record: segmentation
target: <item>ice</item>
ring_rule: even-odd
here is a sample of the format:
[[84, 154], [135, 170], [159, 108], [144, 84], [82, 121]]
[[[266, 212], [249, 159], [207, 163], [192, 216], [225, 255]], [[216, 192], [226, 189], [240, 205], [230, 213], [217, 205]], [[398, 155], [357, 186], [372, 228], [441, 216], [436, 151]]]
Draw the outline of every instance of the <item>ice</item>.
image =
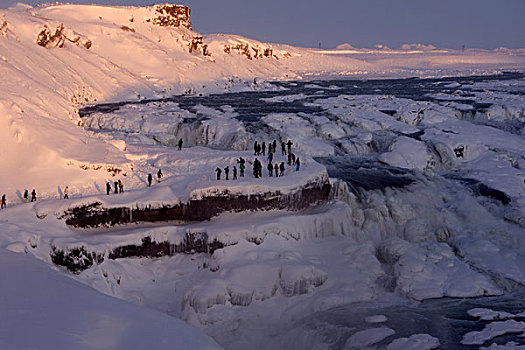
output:
[[373, 345], [394, 334], [395, 334], [395, 331], [387, 327], [380, 327], [378, 328], [372, 328], [361, 331], [354, 334], [347, 340], [344, 349], [361, 349]]
[[373, 316], [368, 316], [365, 320], [365, 322], [370, 323], [382, 323], [387, 321], [387, 317], [383, 315], [371, 315]]
[[505, 334], [514, 333], [525, 333], [525, 322], [520, 322], [513, 320], [506, 320], [508, 321], [493, 322], [488, 324], [483, 330], [470, 332], [464, 335], [460, 343], [467, 345], [483, 345], [487, 341], [494, 338]]
[[516, 315], [506, 312], [490, 310], [490, 309], [479, 308], [475, 308], [468, 311], [468, 315], [484, 320], [490, 321], [497, 320], [511, 319], [515, 317], [516, 317]]
[[438, 339], [427, 334], [414, 334], [407, 338], [400, 338], [396, 339], [389, 344], [386, 349], [389, 350], [426, 350], [435, 349], [439, 347], [440, 343]]

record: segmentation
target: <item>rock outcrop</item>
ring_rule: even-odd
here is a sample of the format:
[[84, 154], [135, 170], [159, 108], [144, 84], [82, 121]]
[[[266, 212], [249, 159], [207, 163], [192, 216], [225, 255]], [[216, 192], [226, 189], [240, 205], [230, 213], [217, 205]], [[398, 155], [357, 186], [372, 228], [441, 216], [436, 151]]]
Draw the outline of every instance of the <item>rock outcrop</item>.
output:
[[106, 227], [134, 223], [170, 222], [183, 224], [198, 221], [204, 221], [225, 212], [235, 212], [265, 210], [300, 210], [329, 200], [331, 187], [327, 178], [321, 183], [307, 183], [291, 193], [282, 193], [278, 190], [248, 195], [240, 194], [233, 194], [226, 190], [221, 193], [216, 193], [200, 198], [191, 199], [187, 202], [182, 202], [171, 205], [166, 205], [159, 208], [149, 208], [117, 207], [105, 208], [100, 201], [78, 207], [68, 209], [62, 217], [68, 225], [80, 228]]
[[78, 46], [81, 46], [88, 49], [92, 46], [92, 41], [82, 35], [78, 34], [71, 30], [66, 29], [63, 24], [59, 24], [55, 29], [50, 29], [48, 25], [44, 25], [44, 28], [40, 32], [37, 37], [36, 42], [39, 45], [47, 48], [52, 47], [56, 47], [63, 48], [66, 42], [70, 42]]
[[155, 5], [155, 11], [156, 17], [145, 20], [159, 26], [172, 27], [179, 27], [181, 26], [191, 30], [192, 29], [190, 17], [190, 8], [186, 6], [182, 5], [165, 4], [163, 5]]

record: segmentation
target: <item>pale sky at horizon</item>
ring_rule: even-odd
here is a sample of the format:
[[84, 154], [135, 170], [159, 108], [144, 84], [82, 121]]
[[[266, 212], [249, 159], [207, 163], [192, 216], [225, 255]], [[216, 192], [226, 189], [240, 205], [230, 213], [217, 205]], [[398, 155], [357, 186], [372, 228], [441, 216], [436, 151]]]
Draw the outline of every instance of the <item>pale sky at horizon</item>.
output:
[[[510, 48], [525, 48], [525, 0], [345, 0], [328, 0], [314, 4], [304, 0], [279, 1], [275, 0], [258, 1], [236, 0], [181, 0], [172, 2], [189, 6], [192, 11], [192, 24], [195, 30], [202, 33], [232, 33], [266, 42], [276, 42], [307, 47], [318, 47], [319, 43], [325, 48], [332, 48], [343, 43], [349, 43], [356, 47], [372, 47], [380, 43], [395, 49], [405, 43], [431, 44], [437, 47], [454, 48], [458, 49], [462, 46], [491, 49], [502, 46]], [[142, 6], [168, 2], [152, 0], [69, 0], [68, 3]], [[0, 8], [6, 8], [15, 4], [17, 0], [0, 0]], [[43, 1], [27, 0], [22, 2], [33, 5]]]

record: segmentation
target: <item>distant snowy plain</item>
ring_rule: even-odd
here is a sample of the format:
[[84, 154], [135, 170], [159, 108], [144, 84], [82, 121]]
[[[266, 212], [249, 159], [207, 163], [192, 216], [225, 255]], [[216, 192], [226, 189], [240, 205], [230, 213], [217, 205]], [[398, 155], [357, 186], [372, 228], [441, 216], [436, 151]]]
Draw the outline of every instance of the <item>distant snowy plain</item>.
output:
[[[7, 88], [0, 102], [3, 130], [1, 175], [5, 178], [10, 207], [0, 212], [0, 257], [3, 281], [0, 290], [0, 349], [38, 348], [119, 349], [195, 349], [426, 349], [521, 348], [525, 347], [525, 95], [525, 60], [521, 51], [473, 52], [438, 51], [421, 53], [379, 52], [336, 53], [276, 46], [272, 58], [251, 59], [227, 52], [224, 45], [246, 43], [256, 48], [266, 45], [236, 36], [208, 35], [212, 57], [187, 52], [186, 45], [196, 33], [183, 28], [156, 28], [144, 20], [153, 9], [66, 5], [32, 8], [20, 5], [2, 14], [0, 45]], [[109, 208], [157, 208], [226, 191], [246, 195], [277, 191], [284, 194], [331, 177], [330, 201], [302, 210], [249, 211], [223, 214], [202, 222], [139, 224], [80, 229], [66, 225], [62, 217], [69, 209], [98, 202]], [[156, 257], [110, 258], [115, 249], [148, 241], [177, 244], [196, 232], [224, 245], [212, 253], [190, 253]], [[293, 140], [293, 152], [302, 159], [300, 172], [289, 166], [282, 177], [252, 178], [253, 142], [278, 142], [276, 161], [287, 161], [280, 148], [281, 141]], [[70, 43], [64, 48], [35, 48], [34, 35], [45, 23], [54, 26], [60, 21], [94, 43], [91, 52]], [[215, 181], [215, 167], [235, 166], [239, 156], [249, 160], [245, 179]], [[77, 262], [94, 263], [75, 273], [53, 263], [52, 254], [81, 249]], [[42, 197], [37, 203], [21, 204], [21, 190], [30, 183]], [[105, 195], [105, 181], [124, 180], [126, 193]], [[164, 178], [149, 188], [145, 179], [162, 167]], [[145, 66], [122, 53], [132, 48], [151, 65]], [[71, 189], [70, 200], [60, 200], [65, 184]], [[350, 80], [357, 75], [380, 80]], [[185, 144], [180, 152], [175, 146], [181, 137]]]

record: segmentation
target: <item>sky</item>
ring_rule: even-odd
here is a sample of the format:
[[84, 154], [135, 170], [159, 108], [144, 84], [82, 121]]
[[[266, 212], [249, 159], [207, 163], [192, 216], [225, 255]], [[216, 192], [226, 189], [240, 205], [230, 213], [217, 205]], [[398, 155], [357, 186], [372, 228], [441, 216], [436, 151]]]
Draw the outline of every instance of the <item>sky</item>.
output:
[[[229, 33], [238, 34], [265, 42], [290, 44], [295, 46], [333, 48], [340, 44], [348, 43], [356, 47], [372, 47], [380, 44], [393, 48], [397, 48], [406, 43], [430, 44], [442, 48], [479, 48], [492, 49], [503, 46], [510, 48], [525, 48], [525, 0], [327, 0], [314, 2], [307, 0], [260, 0], [256, 1], [242, 0], [172, 0], [172, 2], [188, 5], [192, 11], [192, 24], [195, 30], [204, 34], [213, 33]], [[114, 5], [148, 5], [168, 1], [144, 0], [69, 0], [70, 3], [88, 4], [92, 3]], [[17, 2], [16, 0], [0, 0], [0, 8], [6, 8]], [[43, 1], [25, 0], [27, 4], [34, 5]]]

